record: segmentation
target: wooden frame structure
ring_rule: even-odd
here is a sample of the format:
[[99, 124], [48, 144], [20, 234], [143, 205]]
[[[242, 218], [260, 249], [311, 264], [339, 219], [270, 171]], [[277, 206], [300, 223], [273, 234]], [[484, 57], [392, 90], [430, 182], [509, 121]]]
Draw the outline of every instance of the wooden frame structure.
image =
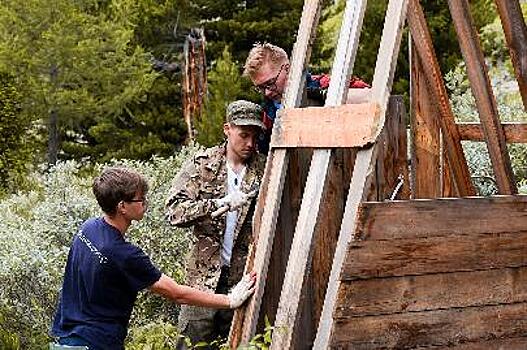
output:
[[[527, 197], [518, 195], [506, 146], [506, 142], [526, 142], [527, 125], [500, 122], [479, 43], [473, 27], [467, 0], [448, 0], [482, 124], [456, 124], [419, 0], [389, 0], [369, 104], [343, 105], [357, 50], [367, 0], [347, 0], [325, 107], [302, 108], [303, 74], [308, 62], [321, 7], [321, 0], [306, 0], [295, 47], [282, 111], [275, 122], [270, 151], [254, 219], [255, 240], [245, 268], [259, 274], [255, 293], [246, 306], [236, 311], [230, 337], [231, 347], [248, 342], [262, 327], [265, 316], [275, 325], [271, 349], [285, 349], [450, 347], [465, 343], [475, 346], [513, 344], [519, 348], [527, 343], [527, 294], [514, 286], [524, 282], [527, 265]], [[409, 27], [412, 38], [412, 175], [408, 176], [404, 106], [400, 99], [389, 97], [405, 22]], [[500, 192], [505, 197], [487, 198], [475, 197], [444, 199], [436, 198], [474, 196], [475, 192], [461, 145], [466, 139], [486, 141]], [[522, 63], [527, 60], [525, 24], [517, 0], [496, 0], [504, 26], [524, 104], [527, 96], [527, 78]], [[492, 213], [501, 211], [510, 217], [507, 223], [498, 223]], [[494, 287], [485, 290], [488, 282]], [[477, 329], [467, 329], [474, 323]]]

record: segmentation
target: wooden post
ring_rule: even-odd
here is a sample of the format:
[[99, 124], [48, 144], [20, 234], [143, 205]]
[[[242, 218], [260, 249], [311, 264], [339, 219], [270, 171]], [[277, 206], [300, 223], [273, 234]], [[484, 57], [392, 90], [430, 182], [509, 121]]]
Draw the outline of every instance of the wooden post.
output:
[[455, 119], [450, 104], [449, 99], [432, 43], [431, 36], [424, 15], [423, 10], [418, 0], [410, 0], [408, 15], [408, 22], [412, 37], [415, 43], [416, 51], [422, 63], [423, 71], [425, 75], [430, 96], [432, 101], [437, 101], [441, 118], [439, 118], [444, 141], [445, 149], [448, 155], [448, 160], [452, 173], [454, 182], [461, 196], [466, 196], [475, 195], [475, 191], [470, 176], [468, 166], [461, 145], [458, 132], [455, 123]]
[[468, 0], [448, 0], [448, 2], [464, 59], [467, 69], [468, 76], [476, 103], [480, 118], [487, 141], [487, 145], [495, 176], [498, 188], [499, 194], [516, 194], [517, 190], [503, 131], [500, 124], [496, 103], [488, 75], [487, 69], [483, 54], [476, 31], [474, 27], [469, 5]]
[[187, 142], [193, 141], [195, 137], [194, 132], [194, 121], [201, 119], [202, 110], [207, 88], [207, 75], [205, 53], [205, 41], [203, 29], [193, 28], [187, 37], [184, 46], [184, 65], [182, 77], [183, 107], [183, 113], [185, 122], [187, 126]]
[[[285, 276], [275, 323], [276, 330], [273, 334], [271, 349], [287, 349], [311, 347], [318, 321], [310, 315], [305, 315], [307, 297], [306, 292], [310, 281], [318, 284], [319, 288], [327, 282], [310, 279], [309, 267], [311, 266], [315, 242], [326, 243], [329, 250], [335, 245], [338, 229], [334, 224], [340, 221], [341, 213], [334, 210], [327, 211], [321, 210], [321, 203], [325, 203], [334, 209], [343, 203], [338, 194], [329, 189], [331, 182], [328, 178], [328, 173], [333, 174], [338, 172], [335, 160], [335, 156], [330, 149], [316, 149], [313, 153], [311, 164], [303, 196]], [[337, 106], [342, 104], [345, 100], [348, 87], [347, 83], [351, 73], [358, 44], [358, 40], [367, 1], [363, 0], [358, 2], [348, 1], [339, 38], [334, 67], [332, 71], [332, 81], [329, 88], [325, 106]], [[327, 232], [329, 240], [320, 239], [321, 233], [333, 226], [333, 232]], [[308, 327], [313, 329], [310, 333], [302, 331], [307, 326], [303, 322], [307, 318], [311, 318]], [[322, 305], [318, 305], [318, 309], [309, 311], [319, 315]], [[328, 272], [322, 271], [321, 276], [327, 276]], [[328, 215], [323, 216], [320, 212], [324, 212]]]
[[[338, 239], [321, 316], [313, 349], [328, 349], [333, 326], [333, 313], [337, 300], [337, 295], [340, 283], [340, 275], [349, 243], [352, 239], [356, 223], [356, 215], [360, 204], [368, 195], [377, 156], [377, 142], [372, 146], [358, 151], [356, 159]], [[371, 101], [379, 103], [381, 110], [381, 119], [379, 123], [379, 131], [384, 127], [384, 117], [391, 88], [405, 20], [408, 4], [408, 0], [390, 0], [385, 19], [385, 23], [379, 51], [377, 58], [375, 72], [372, 87]]]
[[518, 0], [495, 0], [497, 6], [505, 36], [510, 52], [511, 60], [513, 64], [525, 110], [527, 111], [527, 29], [520, 5]]
[[[267, 272], [275, 238], [276, 224], [280, 209], [280, 202], [289, 161], [289, 155], [286, 149], [275, 149], [271, 148], [267, 163], [272, 162], [272, 164], [266, 167], [263, 180], [264, 186], [264, 196], [260, 195], [255, 212], [253, 229], [256, 240], [255, 245], [254, 258], [247, 262], [247, 266], [256, 271], [259, 277], [256, 284], [254, 296], [250, 298], [245, 309], [236, 312], [230, 332], [229, 343], [232, 348], [237, 348], [240, 343], [247, 343], [254, 336], [260, 316], [260, 309], [266, 285]], [[285, 108], [297, 107], [300, 103], [304, 86], [303, 74], [311, 53], [311, 44], [315, 34], [320, 15], [321, 5], [321, 0], [306, 0], [304, 6], [298, 33], [291, 60], [291, 67], [285, 92], [283, 102]], [[274, 123], [273, 134], [280, 126], [280, 112]]]
[[412, 190], [413, 198], [417, 199], [422, 198], [437, 198], [441, 196], [441, 180], [439, 171], [440, 167], [440, 140], [439, 117], [436, 104], [430, 98], [421, 62], [415, 51], [415, 44], [412, 40], [411, 49], [411, 115], [410, 119], [411, 141], [411, 160], [412, 178], [413, 186]]

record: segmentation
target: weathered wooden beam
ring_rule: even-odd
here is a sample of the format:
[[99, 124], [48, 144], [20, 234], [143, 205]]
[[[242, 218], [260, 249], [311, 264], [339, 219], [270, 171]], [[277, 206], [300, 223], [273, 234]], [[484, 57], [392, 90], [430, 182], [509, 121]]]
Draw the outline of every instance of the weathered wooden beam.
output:
[[525, 111], [527, 111], [527, 29], [520, 5], [519, 0], [495, 0], [501, 20], [502, 25], [508, 45], [512, 62], [515, 72], [523, 102]]
[[347, 280], [415, 275], [449, 272], [474, 271], [488, 269], [495, 269], [527, 266], [527, 230], [521, 232], [509, 233], [502, 233], [498, 236], [491, 234], [483, 234], [479, 236], [461, 235], [453, 235], [442, 237], [432, 237], [398, 240], [379, 240], [353, 241], [348, 248], [349, 254], [342, 272], [342, 279]]
[[[354, 229], [356, 225], [356, 215], [359, 205], [368, 195], [370, 186], [373, 176], [378, 147], [375, 143], [373, 146], [359, 151], [356, 157], [354, 169], [336, 248], [321, 316], [313, 349], [327, 349], [330, 344], [332, 331], [334, 327], [332, 314], [336, 306], [337, 294], [340, 284], [340, 273], [343, 266], [348, 244], [352, 239]], [[376, 64], [375, 72], [372, 87], [371, 101], [379, 103], [381, 110], [378, 132], [382, 131], [388, 99], [390, 95], [397, 58], [399, 51], [403, 27], [405, 22], [408, 0], [390, 0], [385, 18], [385, 22]]]
[[406, 199], [410, 198], [410, 190], [408, 160], [406, 117], [405, 105], [402, 96], [392, 96], [389, 101], [386, 118], [385, 127], [378, 141], [380, 145], [379, 150], [376, 167], [376, 198], [373, 200], [381, 200]]
[[[430, 237], [443, 237], [454, 234], [459, 235], [473, 235], [489, 233], [496, 234], [510, 232], [518, 232], [527, 230], [527, 196], [522, 195], [504, 196], [461, 198], [447, 198], [423, 200], [380, 202], [367, 202], [362, 204], [358, 212], [358, 219], [359, 223], [354, 234], [357, 240], [408, 239]], [[506, 216], [507, 221], [505, 226], [503, 220]]]
[[421, 61], [415, 51], [415, 44], [412, 39], [411, 48], [411, 61], [410, 94], [411, 106], [410, 121], [411, 143], [412, 198], [434, 198], [441, 197], [440, 154], [441, 149], [440, 144], [439, 113], [435, 104], [430, 99]]
[[[311, 345], [309, 336], [305, 334], [304, 339], [299, 338], [302, 316], [302, 303], [305, 299], [306, 287], [309, 277], [309, 266], [311, 265], [314, 245], [328, 220], [336, 220], [339, 216], [338, 212], [322, 218], [319, 214], [320, 206], [328, 196], [328, 170], [335, 170], [331, 165], [333, 161], [332, 151], [328, 149], [318, 149], [314, 151], [301, 205], [285, 276], [279, 305], [276, 316], [275, 327], [281, 330], [273, 333], [271, 349], [279, 349], [304, 348]], [[358, 41], [367, 0], [358, 1], [348, 1], [339, 38], [334, 67], [332, 73], [332, 81], [329, 88], [325, 106], [338, 106], [346, 100], [347, 87], [358, 46]], [[305, 124], [295, 127], [301, 130], [307, 129]], [[286, 125], [282, 124], [282, 128], [276, 131], [281, 132]], [[371, 126], [367, 133], [371, 134]], [[337, 231], [331, 235], [337, 236]], [[321, 312], [315, 309], [315, 313]]]
[[336, 320], [335, 336], [332, 340], [331, 348], [338, 349], [407, 349], [424, 348], [428, 349], [433, 346], [443, 349], [469, 342], [487, 342], [491, 339], [497, 339], [493, 346], [486, 347], [484, 343], [476, 349], [510, 349], [501, 345], [507, 344], [506, 338], [526, 336], [527, 328], [527, 303], [512, 304], [440, 310], [419, 312], [411, 312], [382, 316], [356, 317]]
[[524, 302], [527, 302], [527, 267], [496, 269], [479, 271], [444, 273], [413, 276], [406, 276], [395, 278], [375, 278], [351, 281], [341, 285], [338, 306], [334, 315], [335, 319], [363, 316], [387, 315], [395, 313], [427, 311], [441, 309], [456, 308]]
[[[233, 320], [229, 337], [230, 348], [237, 348], [240, 343], [248, 343], [255, 333], [259, 318], [262, 299], [265, 289], [268, 267], [275, 237], [276, 223], [280, 208], [280, 202], [289, 159], [287, 151], [283, 149], [270, 149], [271, 156], [268, 161], [272, 161], [272, 165], [266, 168], [263, 180], [264, 185], [267, 189], [266, 196], [259, 200], [255, 212], [255, 221], [261, 225], [253, 227], [253, 232], [256, 240], [255, 244], [254, 259], [247, 262], [246, 266], [252, 266], [258, 277], [254, 294], [248, 302], [246, 308], [237, 312]], [[321, 9], [321, 0], [305, 0], [301, 20], [291, 60], [292, 64], [289, 74], [283, 101], [285, 108], [293, 108], [299, 106], [304, 88], [303, 74], [311, 53], [311, 45], [315, 35]], [[273, 126], [273, 132], [280, 128], [280, 112]]]
[[361, 147], [375, 140], [375, 124], [379, 118], [378, 114], [380, 111], [378, 105], [374, 103], [364, 103], [360, 104], [324, 107], [312, 107], [288, 109], [284, 110], [281, 117], [281, 127], [273, 137], [272, 147], [277, 148], [303, 147], [312, 148], [320, 148]]
[[[527, 123], [517, 122], [502, 122], [501, 126], [503, 129], [505, 135], [505, 139], [507, 143], [527, 143]], [[486, 141], [483, 129], [480, 123], [457, 123], [457, 126], [461, 140], [478, 141]]]
[[500, 126], [500, 120], [497, 109], [496, 101], [491, 86], [487, 68], [484, 57], [470, 11], [470, 6], [467, 0], [448, 0], [448, 2], [462, 53], [467, 69], [467, 73], [476, 105], [487, 142], [487, 145], [497, 184], [498, 190], [500, 194], [513, 194], [517, 193], [517, 189], [503, 131]]
[[452, 173], [453, 180], [461, 196], [468, 196], [476, 194], [471, 180], [469, 169], [462, 149], [458, 132], [455, 123], [455, 119], [450, 104], [449, 99], [436, 56], [431, 37], [426, 21], [423, 10], [418, 0], [409, 0], [408, 22], [417, 53], [422, 63], [423, 71], [425, 75], [431, 100], [436, 101], [441, 117], [439, 121], [441, 128], [446, 151], [448, 155], [448, 160]]

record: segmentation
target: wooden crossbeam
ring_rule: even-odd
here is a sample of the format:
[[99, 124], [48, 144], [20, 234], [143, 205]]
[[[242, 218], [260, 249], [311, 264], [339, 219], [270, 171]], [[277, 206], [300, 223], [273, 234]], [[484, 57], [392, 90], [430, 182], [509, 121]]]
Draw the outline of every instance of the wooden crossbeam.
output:
[[453, 113], [450, 104], [449, 99], [439, 66], [428, 27], [425, 19], [423, 10], [418, 0], [410, 0], [409, 4], [408, 19], [408, 24], [415, 44], [416, 51], [421, 61], [431, 99], [437, 103], [441, 117], [439, 119], [449, 165], [451, 170], [453, 181], [458, 191], [460, 196], [468, 196], [476, 194], [471, 180], [470, 174], [462, 148]]
[[527, 29], [520, 5], [519, 0], [495, 0], [501, 20], [502, 25], [508, 45], [512, 62], [515, 72], [523, 102], [525, 111], [527, 111]]
[[[289, 159], [286, 149], [271, 149], [267, 162], [272, 162], [266, 169], [262, 182], [266, 186], [262, 197], [262, 188], [260, 192], [260, 198], [255, 211], [254, 222], [260, 224], [252, 226], [255, 238], [253, 255], [248, 257], [246, 265], [246, 272], [250, 266], [258, 275], [255, 291], [245, 308], [236, 311], [234, 317], [229, 337], [230, 348], [237, 348], [240, 343], [248, 343], [255, 333], [258, 322], [262, 298], [265, 288], [269, 263], [275, 237], [276, 223], [280, 207], [280, 202]], [[288, 81], [284, 95], [283, 103], [285, 107], [297, 107], [301, 101], [301, 96], [304, 89], [304, 71], [311, 53], [311, 45], [320, 16], [321, 0], [305, 0], [302, 15], [296, 41], [291, 59], [292, 64], [289, 72]], [[280, 111], [274, 124], [274, 130], [280, 127]]]
[[[501, 126], [505, 135], [505, 139], [507, 143], [527, 143], [527, 123], [517, 122], [502, 122]], [[480, 141], [486, 141], [486, 140], [482, 125], [479, 123], [457, 123], [457, 126], [461, 140]]]
[[281, 127], [274, 136], [272, 146], [276, 148], [293, 147], [328, 148], [347, 147], [362, 147], [375, 140], [376, 123], [379, 118], [379, 106], [374, 103], [365, 103], [361, 104], [347, 105], [329, 107], [313, 107], [289, 109], [284, 110], [281, 117]]
[[482, 49], [479, 42], [470, 11], [468, 0], [448, 0], [448, 2], [462, 53], [467, 68], [467, 72], [470, 83], [483, 129], [486, 137], [489, 154], [493, 168], [499, 193], [502, 194], [513, 194], [517, 193], [517, 189], [503, 131], [500, 126], [500, 120], [498, 114], [496, 102], [492, 89]]
[[[333, 327], [333, 319], [332, 315], [336, 306], [337, 294], [340, 283], [340, 273], [343, 266], [348, 244], [352, 239], [352, 233], [356, 225], [356, 214], [360, 203], [367, 197], [374, 171], [377, 149], [376, 143], [371, 147], [360, 150], [357, 154], [354, 169], [344, 213], [327, 289], [326, 296], [319, 323], [317, 334], [313, 349], [325, 349], [329, 347], [331, 334]], [[408, 5], [408, 0], [390, 0], [385, 18], [385, 22], [378, 55], [372, 87], [372, 102], [377, 102], [381, 107], [380, 129], [384, 124], [384, 114], [386, 110], [386, 106], [391, 89], [400, 43]]]
[[[298, 343], [302, 341], [306, 344], [306, 340], [296, 340], [295, 336], [301, 326], [302, 296], [306, 293], [306, 284], [313, 253], [314, 245], [321, 230], [325, 226], [324, 221], [337, 219], [335, 215], [323, 216], [319, 215], [321, 205], [328, 194], [327, 190], [329, 182], [328, 175], [334, 156], [330, 149], [316, 149], [313, 155], [295, 231], [285, 276], [279, 305], [276, 316], [275, 327], [280, 330], [273, 333], [271, 349], [289, 349], [297, 347], [305, 347]], [[366, 0], [358, 1], [347, 1], [337, 49], [334, 67], [332, 71], [332, 81], [329, 88], [325, 106], [339, 106], [346, 98], [347, 88], [358, 46], [359, 36], [366, 5]], [[367, 118], [373, 121], [377, 110], [376, 105], [369, 105]], [[330, 138], [334, 134], [325, 134], [325, 138]], [[341, 126], [336, 115], [337, 119], [334, 125]], [[367, 132], [371, 135], [371, 128], [372, 122]], [[300, 126], [300, 130], [305, 130], [304, 126]]]

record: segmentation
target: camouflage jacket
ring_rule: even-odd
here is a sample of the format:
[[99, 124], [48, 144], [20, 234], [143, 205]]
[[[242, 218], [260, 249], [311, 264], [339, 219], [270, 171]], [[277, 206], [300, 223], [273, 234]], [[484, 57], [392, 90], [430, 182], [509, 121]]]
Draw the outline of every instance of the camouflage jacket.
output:
[[[184, 164], [174, 180], [166, 203], [167, 217], [171, 225], [182, 227], [194, 226], [193, 232], [195, 237], [195, 241], [187, 268], [186, 284], [201, 290], [214, 292], [216, 288], [221, 271], [220, 253], [226, 223], [225, 214], [213, 219], [210, 214], [216, 209], [211, 199], [223, 198], [227, 193], [227, 172], [225, 151], [225, 145], [208, 149], [196, 155]], [[234, 284], [241, 278], [252, 237], [252, 219], [256, 201], [254, 197], [251, 201], [238, 210], [238, 219], [233, 238], [233, 247], [230, 265], [230, 271], [229, 284]], [[260, 181], [262, 177], [265, 163], [265, 157], [261, 155], [256, 155], [246, 163], [246, 173], [241, 185], [241, 190], [246, 193], [250, 192]]]

